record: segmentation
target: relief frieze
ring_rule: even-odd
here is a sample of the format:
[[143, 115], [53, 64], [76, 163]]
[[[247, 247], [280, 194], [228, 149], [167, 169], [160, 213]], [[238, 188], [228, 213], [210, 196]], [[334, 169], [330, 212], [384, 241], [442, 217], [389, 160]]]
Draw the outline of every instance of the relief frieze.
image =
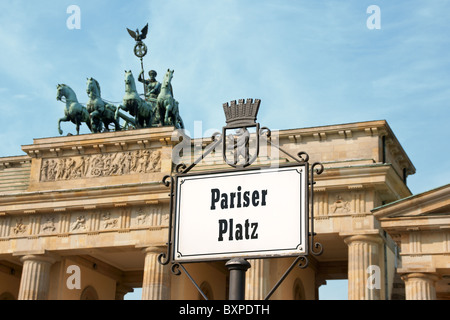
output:
[[101, 217], [102, 221], [103, 229], [116, 228], [118, 225], [118, 219], [115, 219], [112, 217], [110, 212], [104, 212], [106, 213], [102, 213]]
[[350, 212], [350, 202], [344, 199], [343, 196], [342, 196], [338, 194], [336, 197], [336, 199], [330, 208], [332, 213], [346, 213]]
[[12, 230], [13, 230], [14, 235], [20, 235], [24, 233], [25, 233], [26, 229], [27, 229], [27, 225], [25, 224], [24, 223], [22, 218], [18, 218], [17, 220], [16, 218], [15, 224]]
[[159, 172], [161, 169], [161, 150], [136, 150], [134, 151], [123, 152], [78, 156], [64, 158], [44, 159], [41, 164], [40, 177], [40, 182], [51, 181], [79, 179], [120, 175]]
[[168, 208], [161, 205], [153, 205], [151, 206], [145, 206], [122, 208], [116, 208], [108, 210], [77, 211], [70, 213], [57, 213], [41, 215], [37, 214], [12, 217], [0, 217], [0, 238], [40, 236], [64, 235], [86, 233], [94, 233], [116, 231], [124, 229], [134, 230], [155, 227], [167, 226], [168, 222]]
[[81, 215], [77, 215], [74, 222], [71, 227], [71, 231], [82, 230], [80, 231], [85, 231], [86, 229], [86, 216], [82, 214]]
[[51, 216], [46, 216], [43, 223], [42, 224], [42, 232], [45, 233], [51, 233], [55, 231], [56, 230], [55, 221], [55, 217]]

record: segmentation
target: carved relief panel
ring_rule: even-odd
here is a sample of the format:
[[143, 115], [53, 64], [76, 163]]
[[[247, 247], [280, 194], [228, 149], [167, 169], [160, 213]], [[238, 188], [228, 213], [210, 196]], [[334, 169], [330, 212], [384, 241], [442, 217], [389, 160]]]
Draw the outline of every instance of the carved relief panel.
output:
[[314, 198], [314, 210], [316, 218], [326, 218], [333, 215], [352, 214], [366, 214], [366, 192], [362, 189], [348, 191], [346, 190], [339, 192], [328, 192], [327, 190], [318, 188], [315, 193]]
[[34, 214], [14, 216], [6, 216], [0, 217], [0, 238], [8, 238], [38, 236], [61, 235], [88, 233], [97, 233], [113, 231], [145, 229], [152, 227], [164, 227], [168, 225], [168, 208], [160, 204], [155, 205], [124, 207], [119, 207], [108, 209], [92, 209], [69, 212], [57, 212], [45, 214]]
[[332, 203], [330, 207], [330, 212], [331, 214], [342, 213], [349, 213], [351, 209], [350, 204], [346, 195], [338, 194], [336, 194]]
[[41, 164], [40, 173], [40, 182], [51, 181], [78, 179], [109, 176], [157, 172], [161, 171], [161, 150], [138, 150], [123, 152], [77, 156], [63, 158], [43, 159]]

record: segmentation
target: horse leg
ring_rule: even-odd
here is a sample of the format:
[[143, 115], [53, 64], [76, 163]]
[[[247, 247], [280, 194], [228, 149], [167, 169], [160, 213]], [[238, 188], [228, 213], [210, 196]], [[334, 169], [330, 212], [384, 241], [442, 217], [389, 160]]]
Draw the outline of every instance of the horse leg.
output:
[[156, 103], [155, 108], [155, 126], [159, 126], [163, 123], [161, 123], [162, 119], [161, 120], [162, 108], [162, 104], [163, 102], [158, 100]]
[[77, 135], [79, 135], [80, 127], [80, 122], [77, 118], [76, 123], [76, 127]]
[[[94, 133], [94, 127], [93, 129], [94, 124], [90, 117], [91, 116], [87, 113], [86, 113], [80, 118], [82, 119], [77, 119], [78, 126], [80, 126], [82, 122], [85, 122], [87, 126], [91, 132], [92, 133]], [[100, 132], [101, 128], [101, 122], [97, 122], [98, 128], [97, 128]]]
[[152, 127], [157, 126], [157, 109], [156, 104], [152, 104], [151, 106], [150, 115], [150, 126]]
[[104, 128], [103, 132], [109, 132], [109, 126], [110, 122], [105, 120], [103, 122]]
[[165, 122], [164, 119], [165, 121], [165, 104], [166, 103], [162, 102], [159, 107], [159, 122], [161, 126], [164, 126]]
[[144, 102], [144, 108], [142, 108], [146, 111], [143, 114], [144, 119], [145, 117], [145, 127], [148, 128], [152, 127], [152, 118], [153, 120], [152, 111], [152, 106], [150, 103]]
[[168, 102], [166, 104], [164, 122], [166, 125], [170, 125], [171, 123], [169, 121], [169, 114], [171, 113], [172, 109], [172, 104]]
[[124, 107], [122, 105], [118, 105], [116, 109], [114, 118], [117, 120], [119, 116], [119, 110], [121, 109], [125, 111], [126, 111]]
[[[86, 124], [91, 132], [93, 132], [92, 124], [90, 120], [88, 120], [87, 119]], [[100, 126], [101, 128], [101, 125]]]
[[63, 133], [63, 132], [60, 127], [60, 123], [62, 122], [66, 122], [69, 121], [68, 117], [66, 116], [64, 117], [59, 119], [58, 122], [58, 131], [61, 136]]
[[148, 112], [148, 114], [146, 118], [146, 126], [149, 128], [153, 126], [153, 114], [151, 109], [149, 109]]
[[114, 120], [115, 130], [116, 131], [121, 131], [121, 129], [120, 124], [118, 120]]
[[97, 111], [95, 111], [91, 113], [89, 118], [92, 128], [91, 132], [96, 133], [100, 132], [100, 119], [99, 115]]
[[139, 116], [139, 114], [137, 114], [134, 119], [135, 123], [135, 127], [136, 129], [140, 129], [142, 127], [141, 124], [141, 120]]
[[180, 115], [178, 114], [177, 113], [175, 124], [176, 128], [180, 129], [184, 129], [185, 128], [184, 125], [183, 121]]

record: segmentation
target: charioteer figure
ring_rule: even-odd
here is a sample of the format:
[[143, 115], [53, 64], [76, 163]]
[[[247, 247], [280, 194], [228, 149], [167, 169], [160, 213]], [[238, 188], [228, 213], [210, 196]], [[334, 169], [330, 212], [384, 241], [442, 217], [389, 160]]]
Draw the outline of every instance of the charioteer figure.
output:
[[161, 90], [161, 83], [156, 80], [157, 72], [154, 70], [150, 70], [148, 73], [150, 78], [145, 80], [144, 76], [144, 72], [143, 71], [139, 74], [138, 81], [144, 83], [147, 89], [146, 92], [146, 97], [147, 101], [149, 97], [151, 99], [156, 99], [158, 96]]

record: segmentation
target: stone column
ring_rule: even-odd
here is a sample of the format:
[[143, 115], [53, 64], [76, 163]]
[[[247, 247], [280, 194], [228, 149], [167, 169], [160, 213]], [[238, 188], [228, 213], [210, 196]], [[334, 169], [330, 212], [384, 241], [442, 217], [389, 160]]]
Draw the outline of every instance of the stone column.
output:
[[419, 272], [415, 273], [411, 273], [403, 275], [402, 279], [405, 283], [405, 290], [406, 300], [436, 300], [436, 291], [435, 284], [438, 279], [438, 275], [431, 273], [422, 273]]
[[158, 258], [159, 254], [164, 252], [164, 247], [150, 247], [143, 249], [146, 255], [145, 258], [144, 273], [142, 289], [142, 300], [166, 300], [170, 299], [170, 281], [169, 270], [168, 266], [163, 265], [158, 262]]
[[269, 289], [267, 285], [268, 275], [269, 259], [250, 259], [247, 261], [251, 264], [251, 268], [247, 269], [245, 283], [246, 287], [245, 298], [247, 300], [263, 300], [268, 293]]
[[382, 299], [382, 292], [384, 292], [384, 269], [381, 264], [383, 260], [383, 252], [382, 247], [383, 239], [377, 235], [352, 235], [343, 239], [348, 246], [348, 300], [377, 300]]
[[43, 255], [26, 255], [21, 258], [23, 266], [21, 279], [18, 298], [20, 300], [46, 300], [49, 292], [50, 278], [50, 267], [56, 260], [51, 257]]

